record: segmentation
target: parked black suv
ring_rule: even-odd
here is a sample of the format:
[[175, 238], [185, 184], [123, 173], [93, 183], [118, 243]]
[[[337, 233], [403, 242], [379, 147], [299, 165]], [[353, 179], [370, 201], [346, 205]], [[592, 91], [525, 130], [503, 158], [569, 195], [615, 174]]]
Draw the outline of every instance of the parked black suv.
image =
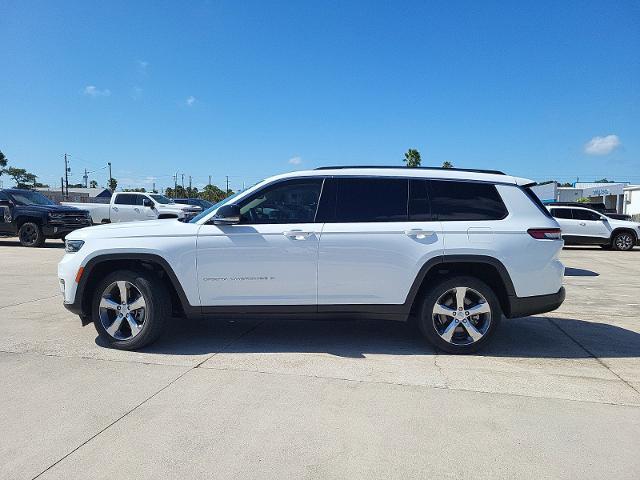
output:
[[5, 189], [0, 191], [0, 236], [13, 236], [17, 235], [21, 244], [28, 247], [41, 247], [47, 238], [63, 238], [73, 230], [93, 225], [89, 212], [72, 207], [58, 205], [43, 195], [35, 191], [19, 189]]

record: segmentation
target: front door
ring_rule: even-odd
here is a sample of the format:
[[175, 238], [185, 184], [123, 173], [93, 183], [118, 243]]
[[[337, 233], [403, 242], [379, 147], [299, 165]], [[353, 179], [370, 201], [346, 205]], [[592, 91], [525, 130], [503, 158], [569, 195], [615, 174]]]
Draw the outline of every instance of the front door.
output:
[[315, 222], [317, 209], [323, 182], [322, 178], [286, 180], [269, 185], [237, 202], [241, 209], [241, 224], [227, 226], [206, 224], [201, 227], [198, 234], [197, 253], [197, 267], [200, 298], [202, 307], [231, 306], [256, 306], [273, 305], [285, 310], [287, 306], [306, 306], [308, 310], [315, 310], [317, 298], [317, 266], [318, 244], [322, 224]]
[[576, 223], [575, 227], [578, 231], [575, 233], [583, 237], [588, 241], [597, 241], [610, 238], [611, 230], [607, 221], [597, 212], [585, 209], [572, 209], [573, 218]]

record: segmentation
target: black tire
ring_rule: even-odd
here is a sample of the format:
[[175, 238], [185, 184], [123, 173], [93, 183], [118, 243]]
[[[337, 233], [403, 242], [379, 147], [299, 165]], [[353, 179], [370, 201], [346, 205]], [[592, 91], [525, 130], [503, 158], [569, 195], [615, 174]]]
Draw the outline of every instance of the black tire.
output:
[[40, 226], [33, 222], [24, 222], [21, 226], [18, 232], [18, 237], [21, 245], [27, 247], [41, 247], [45, 242], [45, 237]]
[[633, 233], [624, 231], [618, 233], [613, 237], [612, 242], [612, 249], [620, 251], [628, 251], [632, 249], [636, 242], [636, 238]]
[[[95, 327], [100, 337], [111, 347], [124, 350], [134, 350], [139, 349], [152, 343], [158, 339], [164, 331], [171, 314], [171, 308], [170, 295], [164, 283], [151, 273], [126, 270], [120, 270], [109, 274], [99, 282], [93, 292], [91, 316]], [[144, 311], [144, 319], [140, 332], [131, 338], [125, 339], [118, 339], [111, 335], [103, 324], [100, 314], [100, 303], [103, 295], [110, 285], [119, 281], [127, 282], [135, 287], [144, 298], [146, 305]], [[128, 328], [123, 321], [124, 329]]]
[[605, 250], [611, 250], [613, 248], [611, 244], [603, 244], [605, 245], [600, 245], [600, 249], [601, 248]]
[[[467, 276], [460, 276], [445, 279], [430, 287], [423, 298], [418, 319], [418, 326], [426, 339], [437, 348], [446, 352], [456, 354], [469, 354], [477, 351], [490, 341], [499, 325], [502, 315], [502, 311], [497, 296], [487, 284], [476, 278]], [[434, 318], [433, 310], [436, 303], [441, 297], [457, 287], [466, 287], [483, 296], [490, 308], [490, 313], [481, 319], [473, 320], [483, 323], [490, 319], [482, 338], [468, 344], [454, 344], [443, 339], [437, 329], [436, 324], [441, 319], [448, 319], [448, 317], [440, 316]], [[465, 335], [466, 329], [454, 327], [454, 331], [460, 331], [454, 336], [458, 337]], [[445, 328], [442, 323], [438, 323], [439, 327]], [[462, 323], [458, 323], [459, 327], [463, 327]], [[451, 323], [455, 319], [449, 319]]]

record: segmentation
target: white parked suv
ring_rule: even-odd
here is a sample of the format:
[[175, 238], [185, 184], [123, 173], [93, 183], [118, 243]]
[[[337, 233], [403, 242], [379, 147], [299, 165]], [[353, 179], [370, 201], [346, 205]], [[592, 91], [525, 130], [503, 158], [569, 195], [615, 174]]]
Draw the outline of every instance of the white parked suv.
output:
[[572, 206], [552, 206], [548, 208], [561, 227], [562, 235], [566, 245], [599, 245], [604, 248], [626, 251], [632, 249], [638, 242], [640, 234], [640, 223], [615, 219], [591, 209]]
[[93, 321], [100, 336], [114, 348], [137, 349], [157, 339], [172, 316], [243, 317], [267, 316], [300, 318], [361, 317], [406, 321], [414, 318], [426, 338], [439, 348], [456, 354], [475, 351], [491, 339], [503, 315], [510, 318], [552, 311], [563, 302], [565, 294], [562, 286], [564, 267], [557, 257], [563, 246], [559, 226], [528, 187], [532, 182], [495, 172], [448, 169], [362, 167], [332, 167], [273, 176], [207, 210], [188, 223], [157, 221], [105, 225], [76, 230], [66, 238], [67, 252], [57, 268], [65, 306], [87, 323]]

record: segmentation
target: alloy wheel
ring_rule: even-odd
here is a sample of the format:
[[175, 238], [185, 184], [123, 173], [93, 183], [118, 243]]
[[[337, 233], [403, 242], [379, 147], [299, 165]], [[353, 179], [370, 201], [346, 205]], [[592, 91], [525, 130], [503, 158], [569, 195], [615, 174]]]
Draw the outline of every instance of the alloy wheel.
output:
[[476, 290], [463, 286], [458, 286], [448, 290], [440, 296], [434, 305], [432, 315], [433, 324], [438, 335], [447, 342], [453, 345], [469, 345], [477, 342], [482, 339], [489, 329], [491, 324], [491, 308], [486, 298]]
[[115, 339], [120, 340], [127, 340], [135, 337], [141, 332], [147, 315], [147, 304], [144, 297], [139, 289], [133, 283], [126, 281], [117, 281], [110, 284], [102, 293], [99, 306], [99, 318], [102, 325], [108, 334]]
[[623, 233], [616, 236], [615, 241], [615, 245], [618, 250], [628, 250], [632, 248], [634, 241], [634, 239], [631, 234], [627, 233]]
[[38, 235], [38, 233], [35, 228], [31, 225], [26, 225], [22, 227], [20, 234], [20, 239], [25, 243], [30, 245], [36, 242]]

